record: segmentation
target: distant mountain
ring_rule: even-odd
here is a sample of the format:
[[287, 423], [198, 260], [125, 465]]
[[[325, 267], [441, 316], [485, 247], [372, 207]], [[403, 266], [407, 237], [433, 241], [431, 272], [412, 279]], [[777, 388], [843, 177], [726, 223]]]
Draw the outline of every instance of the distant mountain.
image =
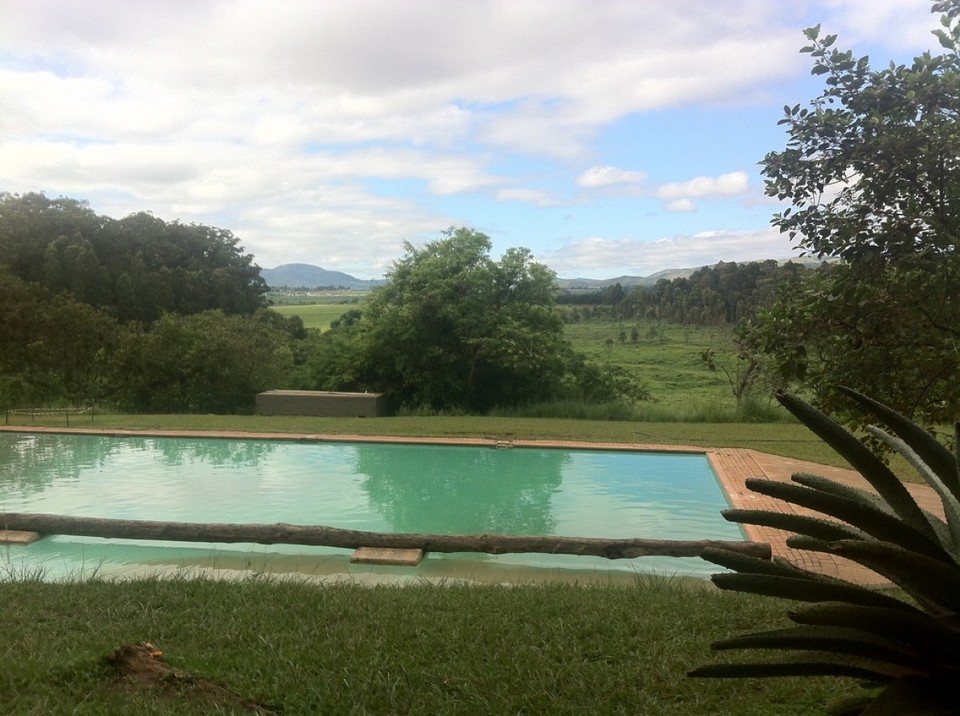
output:
[[647, 276], [621, 276], [609, 279], [592, 279], [582, 278], [568, 279], [558, 278], [555, 283], [561, 288], [568, 290], [597, 290], [620, 283], [624, 288], [630, 288], [636, 286], [653, 286], [661, 279], [671, 280], [677, 278], [690, 276], [697, 268], [671, 269], [663, 270]]
[[[314, 265], [298, 263], [280, 265], [271, 269], [261, 269], [261, 274], [271, 289], [290, 288], [342, 288], [358, 290], [367, 290], [385, 283], [385, 280], [372, 280], [358, 279], [340, 271], [329, 271]], [[690, 268], [664, 270], [645, 276], [623, 276], [607, 279], [576, 278], [572, 279], [557, 278], [556, 283], [559, 288], [571, 290], [593, 291], [620, 283], [625, 289], [637, 286], [652, 286], [662, 279], [670, 280], [688, 277], [704, 266]], [[822, 259], [797, 258], [789, 261], [812, 266], [821, 263]]]
[[338, 271], [329, 271], [314, 265], [298, 263], [292, 263], [270, 268], [261, 269], [261, 275], [271, 289], [290, 288], [341, 288], [359, 290], [366, 290], [384, 284], [384, 280], [372, 280], [358, 279], [348, 274]]

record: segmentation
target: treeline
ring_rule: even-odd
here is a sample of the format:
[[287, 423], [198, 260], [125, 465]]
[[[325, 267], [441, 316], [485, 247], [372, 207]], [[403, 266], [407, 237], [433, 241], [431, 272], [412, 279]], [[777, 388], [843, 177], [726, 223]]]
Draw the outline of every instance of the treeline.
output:
[[10, 275], [54, 293], [68, 293], [78, 301], [105, 310], [122, 322], [152, 322], [166, 312], [187, 315], [216, 308], [232, 314], [250, 313], [265, 306], [266, 285], [251, 255], [244, 254], [237, 238], [228, 230], [197, 224], [166, 222], [143, 211], [118, 220], [96, 214], [83, 202], [67, 198], [50, 199], [40, 193], [22, 195], [0, 194], [0, 266]]
[[390, 283], [374, 290], [364, 311], [350, 310], [325, 334], [307, 330], [298, 317], [287, 318], [267, 307], [267, 287], [258, 268], [230, 231], [202, 225], [167, 222], [142, 212], [117, 220], [95, 214], [84, 202], [35, 194], [0, 194], [0, 408], [103, 404], [132, 412], [249, 412], [259, 391], [282, 388], [386, 392], [395, 408], [476, 411], [563, 399], [597, 403], [645, 400], [647, 390], [620, 369], [593, 363], [571, 350], [555, 307], [552, 271], [532, 261], [526, 249], [510, 249], [498, 263], [489, 257], [490, 240], [483, 235], [461, 227], [419, 250], [410, 247], [389, 273]]
[[778, 288], [814, 270], [799, 263], [789, 262], [781, 264], [773, 260], [746, 263], [726, 262], [696, 270], [688, 277], [661, 279], [653, 286], [636, 286], [627, 291], [619, 283], [591, 292], [560, 292], [558, 303], [567, 305], [564, 316], [572, 322], [602, 317], [623, 320], [643, 318], [675, 323], [705, 325], [733, 324], [756, 318], [758, 311], [769, 309], [775, 304]]
[[298, 366], [304, 364], [306, 333], [299, 318], [289, 320], [266, 308], [266, 286], [257, 267], [230, 231], [203, 225], [164, 221], [144, 212], [118, 220], [96, 214], [84, 202], [35, 194], [16, 195], [0, 193], [0, 407], [37, 406], [60, 402], [82, 405], [106, 400], [125, 410], [158, 412], [233, 411], [248, 409], [257, 391], [295, 380]]

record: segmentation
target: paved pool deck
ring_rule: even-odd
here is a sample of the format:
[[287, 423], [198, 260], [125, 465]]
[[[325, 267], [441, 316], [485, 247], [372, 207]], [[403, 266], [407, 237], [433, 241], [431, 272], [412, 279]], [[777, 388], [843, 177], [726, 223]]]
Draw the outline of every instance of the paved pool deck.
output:
[[[754, 493], [746, 488], [746, 478], [756, 477], [789, 482], [793, 474], [800, 472], [820, 475], [848, 485], [872, 491], [865, 479], [854, 470], [798, 460], [742, 448], [709, 448], [668, 444], [638, 444], [531, 440], [502, 440], [483, 438], [421, 438], [382, 436], [214, 431], [135, 430], [8, 426], [0, 426], [0, 432], [63, 433], [120, 436], [161, 437], [203, 437], [227, 439], [265, 439], [305, 442], [355, 442], [410, 443], [483, 446], [495, 448], [521, 447], [608, 450], [647, 452], [672, 452], [706, 454], [732, 506], [736, 508], [757, 509], [800, 514], [816, 514], [781, 500]], [[783, 558], [807, 570], [838, 577], [867, 586], [883, 586], [888, 583], [884, 578], [854, 562], [830, 555], [792, 549], [785, 545], [789, 532], [767, 527], [742, 525], [751, 541], [770, 543], [774, 556]], [[907, 484], [908, 489], [921, 507], [943, 517], [943, 507], [934, 490], [925, 485]]]

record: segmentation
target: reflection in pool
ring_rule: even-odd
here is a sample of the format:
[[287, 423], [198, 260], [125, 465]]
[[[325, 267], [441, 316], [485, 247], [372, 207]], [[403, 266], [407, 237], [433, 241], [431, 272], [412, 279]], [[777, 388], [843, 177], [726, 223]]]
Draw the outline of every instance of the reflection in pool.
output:
[[[0, 433], [0, 512], [41, 512], [79, 516], [200, 522], [321, 524], [349, 529], [392, 532], [547, 534], [593, 537], [644, 537], [656, 539], [743, 539], [739, 526], [724, 521], [718, 512], [729, 506], [704, 455], [633, 452], [375, 443], [302, 442], [200, 438], [162, 438]], [[637, 571], [661, 571], [703, 577], [717, 568], [693, 558], [649, 558], [622, 560], [556, 555], [431, 554], [419, 567], [382, 567], [349, 564], [350, 549], [277, 545], [198, 544], [52, 536], [28, 546], [0, 546], [0, 566], [19, 573], [41, 567], [48, 578], [116, 575], [191, 568], [234, 569], [324, 575], [391, 575], [396, 578], [444, 577], [500, 580], [598, 576], [628, 577]]]

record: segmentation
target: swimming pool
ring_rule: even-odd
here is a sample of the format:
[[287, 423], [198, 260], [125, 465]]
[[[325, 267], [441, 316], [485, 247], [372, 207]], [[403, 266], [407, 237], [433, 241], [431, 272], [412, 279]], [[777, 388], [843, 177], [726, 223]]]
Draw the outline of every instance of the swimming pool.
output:
[[[383, 532], [468, 533], [743, 540], [740, 526], [724, 521], [719, 513], [729, 505], [704, 455], [544, 448], [495, 449], [488, 447], [419, 444], [312, 442], [181, 437], [117, 437], [96, 435], [0, 433], [0, 512], [41, 512], [78, 516], [194, 522], [274, 523], [281, 522]], [[350, 564], [351, 550], [287, 545], [198, 544], [52, 536], [26, 546], [0, 545], [0, 564], [17, 573], [41, 568], [48, 578], [79, 578], [94, 573], [105, 576], [188, 569], [244, 570], [324, 576], [346, 575], [406, 579], [437, 577], [486, 579], [631, 575], [637, 571], [655, 571], [705, 577], [717, 568], [697, 558], [645, 557], [628, 561], [563, 555], [430, 554], [417, 568]]]

